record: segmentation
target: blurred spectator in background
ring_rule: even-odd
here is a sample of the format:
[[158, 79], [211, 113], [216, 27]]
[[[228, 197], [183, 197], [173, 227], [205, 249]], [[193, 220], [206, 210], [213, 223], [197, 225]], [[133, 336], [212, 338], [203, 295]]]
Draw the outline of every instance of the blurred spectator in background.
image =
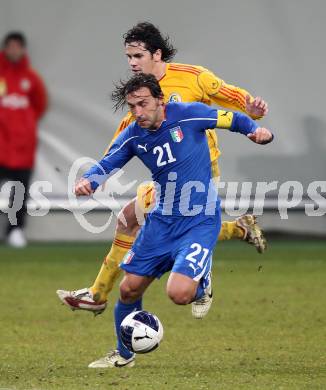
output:
[[37, 142], [37, 124], [47, 108], [47, 93], [42, 79], [30, 66], [26, 48], [27, 44], [25, 36], [20, 32], [10, 32], [4, 37], [0, 54], [0, 182], [9, 181], [20, 181], [24, 187], [24, 193], [19, 194], [16, 186], [11, 188], [9, 206], [13, 204], [15, 197], [20, 195], [23, 200], [23, 206], [17, 213], [17, 219], [16, 224], [11, 224], [8, 219], [8, 226], [6, 232], [6, 240], [9, 245], [15, 247], [24, 247], [27, 242], [23, 231], [26, 213], [26, 204], [30, 180], [34, 165]]

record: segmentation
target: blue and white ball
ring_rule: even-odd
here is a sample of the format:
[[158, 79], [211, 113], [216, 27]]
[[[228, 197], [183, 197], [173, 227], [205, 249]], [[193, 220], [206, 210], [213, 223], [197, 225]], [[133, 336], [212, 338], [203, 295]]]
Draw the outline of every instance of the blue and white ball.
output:
[[163, 337], [163, 327], [157, 316], [147, 311], [136, 311], [125, 317], [120, 326], [120, 333], [123, 344], [125, 345], [127, 349], [138, 354], [151, 352], [158, 347]]

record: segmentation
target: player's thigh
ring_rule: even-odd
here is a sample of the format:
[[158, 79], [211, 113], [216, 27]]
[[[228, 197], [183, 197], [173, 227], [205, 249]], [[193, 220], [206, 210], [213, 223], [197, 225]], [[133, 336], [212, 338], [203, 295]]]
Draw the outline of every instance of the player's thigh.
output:
[[145, 221], [146, 214], [150, 212], [155, 205], [155, 191], [154, 182], [144, 183], [138, 186], [137, 191], [137, 196], [131, 201], [126, 204], [119, 214], [118, 219], [117, 231], [129, 235], [136, 235], [139, 229], [139, 227], [143, 225]]
[[139, 218], [137, 215], [138, 214], [136, 210], [137, 205], [137, 201], [135, 197], [125, 205], [119, 213], [118, 218], [117, 231], [124, 234], [131, 235], [135, 235], [139, 228], [140, 227]]
[[146, 182], [141, 184], [140, 184], [137, 189], [137, 204], [139, 209], [141, 213], [146, 214], [147, 214], [152, 211], [156, 203], [156, 196], [155, 187], [153, 182]]

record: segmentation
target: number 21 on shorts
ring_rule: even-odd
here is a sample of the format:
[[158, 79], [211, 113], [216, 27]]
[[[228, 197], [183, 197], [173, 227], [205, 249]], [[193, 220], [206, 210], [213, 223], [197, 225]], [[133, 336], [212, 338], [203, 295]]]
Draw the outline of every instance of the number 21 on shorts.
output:
[[189, 247], [194, 250], [188, 254], [185, 259], [189, 261], [189, 263], [190, 269], [191, 267], [196, 275], [197, 269], [202, 269], [205, 263], [205, 261], [210, 252], [208, 248], [204, 248], [198, 243], [194, 243]]

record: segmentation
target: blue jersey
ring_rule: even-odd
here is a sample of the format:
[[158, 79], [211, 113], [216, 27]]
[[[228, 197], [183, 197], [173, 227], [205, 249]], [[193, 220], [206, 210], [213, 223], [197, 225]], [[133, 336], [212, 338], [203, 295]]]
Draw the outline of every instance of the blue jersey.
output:
[[165, 119], [157, 130], [144, 129], [134, 122], [125, 129], [117, 138], [107, 154], [100, 162], [98, 166], [93, 167], [83, 176], [90, 179], [93, 190], [118, 168], [123, 167], [132, 157], [138, 156], [151, 172], [154, 183], [155, 181], [157, 205], [153, 212], [164, 215], [181, 216], [192, 216], [201, 214], [214, 215], [219, 202], [214, 183], [211, 176], [211, 163], [205, 130], [222, 127], [245, 134], [254, 132], [258, 125], [244, 114], [221, 111], [201, 103], [170, 103], [165, 105]]

